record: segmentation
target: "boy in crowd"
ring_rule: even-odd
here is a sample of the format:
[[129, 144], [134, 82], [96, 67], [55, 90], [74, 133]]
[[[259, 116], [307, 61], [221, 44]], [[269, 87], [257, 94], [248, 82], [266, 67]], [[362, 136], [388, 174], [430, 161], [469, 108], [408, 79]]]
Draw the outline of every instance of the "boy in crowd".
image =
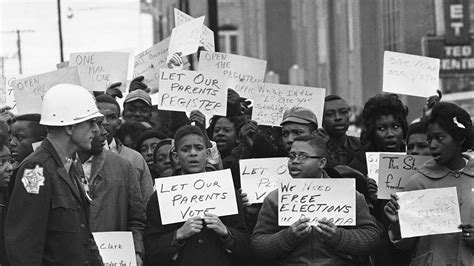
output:
[[[198, 216], [190, 218], [185, 222], [163, 225], [161, 221], [160, 208], [158, 204], [157, 193], [154, 193], [148, 202], [147, 211], [147, 221], [144, 238], [146, 254], [146, 262], [151, 265], [246, 265], [244, 259], [250, 255], [249, 244], [249, 235], [245, 224], [242, 206], [237, 196], [239, 214], [221, 217], [207, 212], [203, 218]], [[205, 140], [202, 130], [195, 126], [186, 125], [177, 130], [174, 140], [175, 150], [172, 155], [179, 161], [183, 174], [191, 174], [206, 172], [207, 151]]]
[[[269, 260], [278, 265], [298, 265], [302, 264], [311, 265], [347, 265], [353, 263], [353, 256], [368, 255], [373, 251], [378, 241], [378, 230], [370, 214], [363, 195], [356, 191], [356, 227], [338, 227], [332, 222], [325, 219], [319, 220], [317, 226], [310, 226], [308, 217], [300, 219], [288, 227], [278, 226], [278, 190], [274, 190], [265, 199], [258, 218], [257, 224], [251, 238], [251, 245], [254, 252], [258, 257]], [[290, 151], [288, 166], [292, 178], [331, 178], [323, 169], [326, 163], [326, 158], [327, 151], [325, 142], [320, 136], [303, 136], [294, 138]]]

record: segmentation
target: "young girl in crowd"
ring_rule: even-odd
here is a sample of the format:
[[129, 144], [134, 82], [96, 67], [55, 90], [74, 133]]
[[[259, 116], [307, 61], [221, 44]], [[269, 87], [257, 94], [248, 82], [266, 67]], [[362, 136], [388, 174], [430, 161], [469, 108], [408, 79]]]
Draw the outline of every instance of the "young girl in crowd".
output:
[[474, 185], [474, 161], [463, 156], [463, 152], [470, 148], [470, 134], [472, 127], [472, 122], [468, 113], [463, 109], [451, 103], [438, 103], [433, 108], [430, 116], [424, 119], [429, 147], [433, 159], [427, 162], [419, 168], [417, 173], [410, 178], [405, 188], [406, 191], [434, 188], [456, 187], [459, 201], [459, 205], [463, 232], [459, 233], [432, 235], [415, 238], [401, 239], [398, 212], [399, 206], [396, 195], [392, 195], [391, 199], [384, 208], [386, 215], [391, 222], [390, 237], [398, 248], [413, 251], [412, 265], [474, 265], [474, 195], [473, 191]]

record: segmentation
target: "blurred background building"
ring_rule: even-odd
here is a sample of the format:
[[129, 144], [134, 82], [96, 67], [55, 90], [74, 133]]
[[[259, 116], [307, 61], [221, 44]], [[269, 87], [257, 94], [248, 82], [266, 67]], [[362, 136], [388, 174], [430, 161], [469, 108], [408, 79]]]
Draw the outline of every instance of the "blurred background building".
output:
[[[15, 71], [19, 67], [13, 63], [18, 61], [18, 46], [15, 40], [19, 39], [17, 30], [21, 30], [22, 46], [26, 50], [23, 57], [24, 73], [33, 74], [49, 71], [54, 69], [30, 69], [26, 66], [34, 64], [32, 57], [44, 57], [42, 62], [59, 62], [58, 50], [57, 29], [57, 15], [54, 7], [61, 1], [61, 17], [63, 22], [64, 56], [66, 61], [70, 52], [85, 51], [116, 50], [133, 47], [135, 54], [169, 36], [174, 25], [173, 8], [177, 8], [195, 17], [206, 15], [206, 23], [216, 34], [216, 46], [218, 51], [243, 55], [268, 60], [266, 81], [327, 88], [328, 93], [341, 95], [358, 112], [367, 99], [382, 91], [383, 52], [387, 50], [441, 58], [441, 87], [444, 93], [444, 99], [455, 101], [474, 114], [474, 58], [473, 54], [474, 16], [474, 0], [222, 0], [103, 0], [83, 2], [75, 0], [45, 1], [37, 2], [37, 7], [50, 5], [52, 11], [41, 16], [50, 22], [50, 35], [43, 39], [53, 56], [44, 53], [28, 54], [28, 50], [45, 44], [30, 39], [41, 31], [32, 24], [21, 28], [3, 27], [1, 35], [8, 37], [8, 49], [2, 49], [6, 71]], [[417, 97], [403, 96], [404, 100], [410, 108], [409, 121], [419, 116], [426, 100]], [[10, 6], [2, 2], [2, 20], [13, 12], [5, 9]], [[32, 20], [35, 14], [23, 12], [24, 16], [15, 20]], [[28, 1], [5, 1], [15, 3]]]

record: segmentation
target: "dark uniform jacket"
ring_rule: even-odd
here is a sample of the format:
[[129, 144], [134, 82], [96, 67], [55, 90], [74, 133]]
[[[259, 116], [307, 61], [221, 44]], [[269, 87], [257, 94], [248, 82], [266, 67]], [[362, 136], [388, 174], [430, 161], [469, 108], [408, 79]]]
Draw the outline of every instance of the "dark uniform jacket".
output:
[[5, 226], [5, 239], [8, 257], [13, 265], [102, 265], [102, 261], [89, 228], [88, 217], [89, 205], [82, 187], [79, 182], [82, 169], [77, 163], [72, 163], [68, 173], [49, 139], [45, 139], [40, 147], [22, 162], [20, 166], [8, 208]]

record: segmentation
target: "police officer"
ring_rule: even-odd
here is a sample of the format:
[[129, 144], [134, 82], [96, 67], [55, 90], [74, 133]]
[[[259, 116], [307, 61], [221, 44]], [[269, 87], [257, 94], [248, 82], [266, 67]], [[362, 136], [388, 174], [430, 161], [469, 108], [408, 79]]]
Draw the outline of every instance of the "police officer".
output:
[[80, 150], [90, 150], [92, 140], [98, 128], [95, 118], [102, 116], [97, 108], [95, 101], [91, 94], [82, 87], [70, 84], [59, 84], [48, 90], [43, 99], [40, 124], [47, 126], [48, 134], [39, 148], [23, 161], [20, 165], [7, 214], [5, 227], [6, 234], [5, 239], [8, 256], [13, 265], [102, 265], [102, 260], [89, 228], [88, 219], [88, 208], [89, 203], [82, 187], [79, 182], [83, 173], [80, 163], [76, 158], [76, 152]]

